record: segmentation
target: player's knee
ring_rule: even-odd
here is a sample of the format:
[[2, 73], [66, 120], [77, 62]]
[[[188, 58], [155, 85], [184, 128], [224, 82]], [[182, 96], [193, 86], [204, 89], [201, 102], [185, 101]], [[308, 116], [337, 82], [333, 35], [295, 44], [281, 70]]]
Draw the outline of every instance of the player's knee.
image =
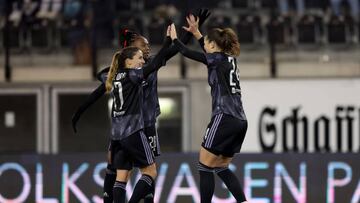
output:
[[129, 172], [125, 170], [117, 170], [116, 173], [116, 180], [122, 182], [127, 182], [128, 178], [128, 176]]
[[157, 175], [157, 173], [156, 164], [154, 164], [156, 163], [152, 164], [141, 169], [140, 169], [142, 174], [145, 174], [150, 176], [155, 179]]
[[216, 164], [216, 167], [227, 168], [228, 167], [230, 163], [221, 159], [219, 159]]

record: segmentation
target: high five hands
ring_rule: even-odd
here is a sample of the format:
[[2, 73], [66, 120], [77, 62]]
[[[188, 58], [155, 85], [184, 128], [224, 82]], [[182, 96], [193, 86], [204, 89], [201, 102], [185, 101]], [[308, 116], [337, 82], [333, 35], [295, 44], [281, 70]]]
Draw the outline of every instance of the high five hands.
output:
[[[202, 35], [199, 30], [199, 18], [194, 16], [195, 15], [190, 14], [190, 15], [186, 17], [186, 19], [188, 24], [187, 28], [186, 26], [181, 27], [185, 30], [193, 34], [196, 39], [200, 39], [202, 36]], [[172, 40], [177, 39], [177, 34], [175, 25], [172, 22], [172, 24], [168, 26], [167, 31], [167, 36], [171, 36], [170, 37]]]
[[170, 37], [172, 40], [177, 39], [177, 35], [176, 28], [173, 22], [172, 24], [168, 26], [168, 28], [167, 35], [169, 32]]

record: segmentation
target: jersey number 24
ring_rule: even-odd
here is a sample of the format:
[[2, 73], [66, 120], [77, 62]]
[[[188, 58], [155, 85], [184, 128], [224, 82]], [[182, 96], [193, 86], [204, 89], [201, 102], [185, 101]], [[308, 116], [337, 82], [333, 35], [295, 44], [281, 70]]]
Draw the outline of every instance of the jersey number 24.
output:
[[232, 67], [231, 71], [230, 69], [230, 73], [229, 77], [231, 90], [232, 94], [241, 93], [239, 78], [239, 75], [238, 75], [236, 62], [234, 58], [235, 57], [228, 57], [228, 62], [231, 63]]

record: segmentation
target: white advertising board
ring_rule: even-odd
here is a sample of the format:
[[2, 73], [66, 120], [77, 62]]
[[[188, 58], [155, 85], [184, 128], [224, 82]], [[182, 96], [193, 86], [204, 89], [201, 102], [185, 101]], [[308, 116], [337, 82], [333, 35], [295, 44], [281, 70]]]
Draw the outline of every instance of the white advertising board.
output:
[[249, 125], [246, 137], [242, 148], [242, 152], [262, 152], [266, 151], [275, 152], [295, 151], [302, 152], [358, 152], [360, 143], [360, 79], [281, 79], [276, 80], [246, 80], [241, 83], [242, 88], [243, 102]]

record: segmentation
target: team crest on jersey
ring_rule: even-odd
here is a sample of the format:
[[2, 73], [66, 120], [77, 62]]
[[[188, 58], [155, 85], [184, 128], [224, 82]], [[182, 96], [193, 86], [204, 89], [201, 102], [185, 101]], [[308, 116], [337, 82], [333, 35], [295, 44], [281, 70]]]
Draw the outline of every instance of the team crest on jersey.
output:
[[144, 81], [143, 79], [142, 84], [143, 87], [148, 85], [148, 83], [145, 79]]
[[120, 80], [126, 77], [126, 72], [122, 72], [124, 73], [118, 73], [116, 76], [116, 80]]

